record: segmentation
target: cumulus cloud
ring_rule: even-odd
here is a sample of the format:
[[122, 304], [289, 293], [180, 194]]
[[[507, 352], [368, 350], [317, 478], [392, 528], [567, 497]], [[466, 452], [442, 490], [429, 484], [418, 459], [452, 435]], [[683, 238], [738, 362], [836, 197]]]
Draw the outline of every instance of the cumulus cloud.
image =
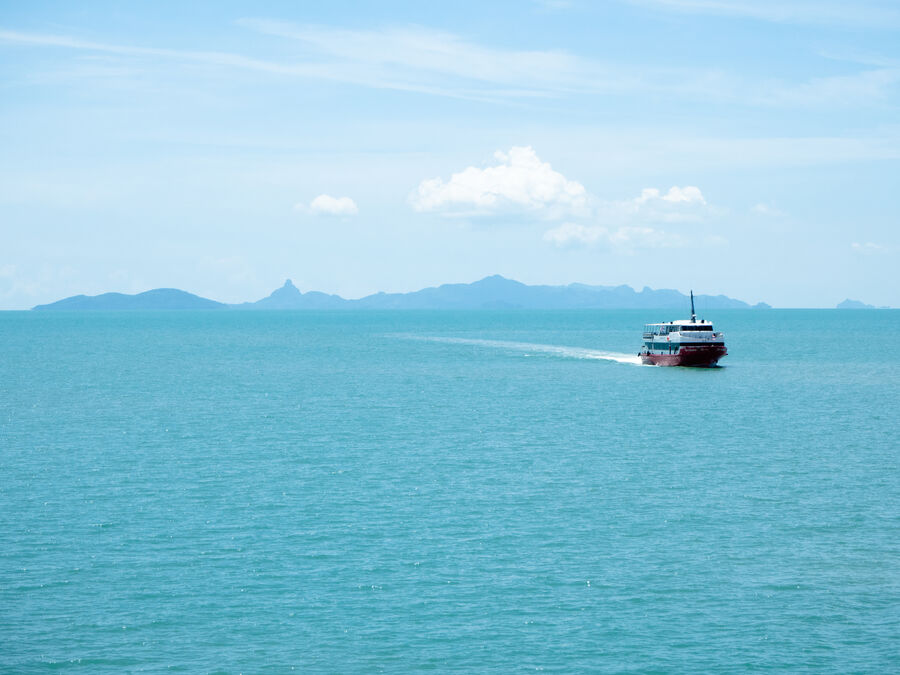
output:
[[640, 248], [656, 248], [684, 246], [688, 240], [682, 235], [658, 228], [660, 224], [700, 222], [715, 212], [697, 185], [672, 186], [666, 190], [653, 187], [644, 188], [638, 196], [626, 200], [604, 201], [590, 194], [581, 183], [568, 178], [540, 159], [531, 146], [495, 152], [496, 164], [484, 167], [471, 166], [444, 179], [439, 177], [423, 180], [409, 198], [410, 205], [419, 212], [433, 212], [453, 216], [493, 216], [502, 215], [529, 216], [561, 223], [544, 233], [544, 240], [559, 247], [596, 245], [628, 251]]
[[683, 246], [685, 242], [679, 235], [644, 226], [626, 226], [611, 228], [599, 225], [586, 225], [575, 223], [564, 223], [545, 232], [543, 239], [560, 247], [579, 245], [599, 245], [626, 250], [632, 250], [638, 248], [666, 248]]
[[340, 197], [336, 198], [326, 194], [322, 194], [313, 199], [308, 206], [298, 205], [298, 210], [306, 210], [315, 215], [344, 216], [351, 216], [358, 214], [358, 208], [355, 202], [349, 197]]
[[497, 151], [494, 156], [499, 164], [482, 168], [471, 166], [453, 175], [446, 181], [439, 177], [423, 180], [410, 197], [411, 206], [419, 212], [438, 212], [450, 215], [486, 215], [502, 213], [529, 213], [540, 217], [555, 218], [568, 214], [587, 215], [589, 197], [583, 185], [554, 170], [549, 163], [542, 161], [532, 147], [513, 147], [507, 152]]
[[707, 204], [699, 188], [692, 186], [679, 187], [673, 185], [666, 194], [661, 194], [660, 190], [656, 188], [644, 188], [640, 196], [634, 200], [639, 204], [661, 201], [673, 204]]
[[665, 193], [656, 188], [644, 188], [639, 196], [630, 200], [605, 202], [598, 206], [598, 215], [601, 219], [637, 222], [642, 224], [663, 222], [667, 223], [699, 221], [706, 217], [712, 209], [697, 186], [673, 186]]
[[682, 234], [670, 232], [656, 227], [661, 223], [670, 224], [700, 222], [714, 212], [697, 186], [673, 186], [665, 192], [657, 188], [644, 188], [637, 197], [628, 200], [606, 201], [593, 200], [591, 223], [566, 222], [545, 232], [544, 240], [561, 247], [598, 245], [628, 251], [640, 248], [664, 248], [685, 246], [689, 241]]

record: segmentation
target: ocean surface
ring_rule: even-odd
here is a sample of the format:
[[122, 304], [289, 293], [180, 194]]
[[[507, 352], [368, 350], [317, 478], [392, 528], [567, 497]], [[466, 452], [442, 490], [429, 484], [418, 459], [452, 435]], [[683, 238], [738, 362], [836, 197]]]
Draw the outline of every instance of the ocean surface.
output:
[[729, 310], [706, 313], [725, 334], [729, 353], [719, 369], [701, 370], [639, 366], [642, 324], [680, 317], [649, 311], [0, 313], [0, 672], [330, 672], [355, 672], [884, 673], [900, 671], [900, 352], [889, 338], [900, 333], [900, 311]]

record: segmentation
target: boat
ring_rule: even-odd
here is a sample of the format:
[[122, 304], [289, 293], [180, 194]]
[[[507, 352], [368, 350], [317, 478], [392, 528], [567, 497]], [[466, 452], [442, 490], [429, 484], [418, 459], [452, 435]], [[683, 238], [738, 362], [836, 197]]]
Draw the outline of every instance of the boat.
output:
[[691, 290], [691, 319], [645, 325], [643, 335], [644, 345], [639, 355], [643, 363], [662, 366], [716, 367], [719, 360], [727, 355], [723, 333], [715, 331], [712, 322], [697, 319], [694, 307], [694, 298]]

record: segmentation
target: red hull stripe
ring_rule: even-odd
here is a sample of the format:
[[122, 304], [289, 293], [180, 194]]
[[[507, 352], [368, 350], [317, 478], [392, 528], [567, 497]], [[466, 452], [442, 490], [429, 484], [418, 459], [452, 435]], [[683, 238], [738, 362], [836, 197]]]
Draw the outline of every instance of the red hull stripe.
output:
[[727, 350], [723, 345], [705, 348], [682, 348], [679, 354], [660, 354], [644, 353], [640, 354], [643, 363], [662, 366], [713, 367], [723, 357], [727, 355]]

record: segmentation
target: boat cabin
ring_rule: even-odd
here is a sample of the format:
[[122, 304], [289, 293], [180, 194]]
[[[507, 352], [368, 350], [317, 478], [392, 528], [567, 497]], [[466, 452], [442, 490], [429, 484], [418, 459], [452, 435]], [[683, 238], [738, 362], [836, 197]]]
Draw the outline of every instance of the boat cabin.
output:
[[706, 320], [682, 320], [655, 324], [645, 324], [643, 337], [645, 349], [649, 352], [667, 354], [679, 354], [682, 347], [695, 347], [721, 344], [722, 333], [715, 333], [712, 323]]

